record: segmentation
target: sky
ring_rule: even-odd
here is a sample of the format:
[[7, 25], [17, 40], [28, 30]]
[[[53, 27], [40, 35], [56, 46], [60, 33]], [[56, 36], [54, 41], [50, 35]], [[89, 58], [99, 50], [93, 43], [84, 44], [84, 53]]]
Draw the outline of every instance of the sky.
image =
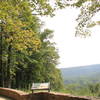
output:
[[[77, 25], [77, 23], [75, 19], [77, 18], [80, 11], [79, 9], [71, 8], [65, 8], [67, 9], [60, 10], [56, 12], [56, 16], [52, 17], [54, 18], [46, 17], [42, 17], [41, 20], [45, 22], [44, 28], [48, 28], [54, 31], [54, 36], [53, 40], [56, 44], [56, 48], [58, 49], [59, 56], [60, 56], [58, 68], [66, 68], [80, 66], [95, 64], [100, 64], [100, 26], [95, 26], [95, 27], [91, 29], [92, 35], [91, 33], [91, 37], [83, 38], [79, 37], [75, 37], [75, 28]], [[99, 20], [100, 14], [100, 13], [96, 15], [95, 14], [94, 20]]]

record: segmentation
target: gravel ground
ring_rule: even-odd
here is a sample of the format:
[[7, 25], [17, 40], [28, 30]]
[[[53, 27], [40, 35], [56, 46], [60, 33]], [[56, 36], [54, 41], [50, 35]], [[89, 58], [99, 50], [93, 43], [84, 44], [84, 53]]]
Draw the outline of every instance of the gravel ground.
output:
[[100, 98], [93, 98], [90, 100], [100, 100]]
[[8, 98], [3, 96], [0, 96], [0, 100], [12, 100]]
[[96, 97], [89, 97], [88, 96], [89, 100], [100, 100], [100, 98]]

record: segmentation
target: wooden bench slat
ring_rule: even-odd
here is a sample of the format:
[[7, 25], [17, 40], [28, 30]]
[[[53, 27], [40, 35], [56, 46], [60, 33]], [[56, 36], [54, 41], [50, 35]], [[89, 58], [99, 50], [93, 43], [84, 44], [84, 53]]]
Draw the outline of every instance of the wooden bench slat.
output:
[[33, 94], [34, 89], [35, 90], [48, 90], [49, 93], [50, 91], [50, 83], [49, 82], [47, 83], [34, 83], [32, 84], [32, 88], [31, 89]]

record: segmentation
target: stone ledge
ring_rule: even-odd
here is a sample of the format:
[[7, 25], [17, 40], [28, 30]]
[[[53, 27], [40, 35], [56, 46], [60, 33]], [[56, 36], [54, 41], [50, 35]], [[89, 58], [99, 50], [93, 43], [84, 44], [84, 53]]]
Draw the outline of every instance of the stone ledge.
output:
[[[37, 93], [31, 94], [30, 93], [28, 97], [32, 99], [31, 100], [91, 100], [91, 99], [84, 96], [75, 96], [67, 94], [59, 93], [49, 92], [51, 93], [47, 92], [39, 92]], [[31, 99], [27, 99], [29, 100]]]
[[90, 100], [92, 99], [82, 96], [75, 96], [67, 94], [60, 93], [48, 92], [39, 92], [32, 94], [28, 94], [24, 92], [17, 90], [6, 88], [0, 88], [0, 95], [8, 96], [9, 97], [15, 100]]
[[17, 100], [26, 100], [25, 95], [27, 95], [27, 93], [17, 90], [6, 88], [0, 88], [0, 95], [3, 95], [11, 98]]

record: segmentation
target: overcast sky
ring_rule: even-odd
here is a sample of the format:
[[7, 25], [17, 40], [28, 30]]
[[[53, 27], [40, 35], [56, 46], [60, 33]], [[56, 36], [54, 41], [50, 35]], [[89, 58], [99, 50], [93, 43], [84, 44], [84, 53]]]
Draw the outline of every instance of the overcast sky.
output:
[[[75, 27], [77, 24], [77, 22], [75, 20], [77, 17], [79, 13], [79, 10], [74, 8], [66, 8], [68, 9], [61, 10], [56, 12], [56, 16], [52, 18], [48, 17], [46, 17], [40, 18], [45, 22], [45, 26], [43, 27], [48, 28], [54, 30], [54, 40], [56, 43], [56, 47], [58, 48], [60, 57], [59, 62], [61, 63], [57, 66], [60, 67], [70, 67], [79, 66], [95, 64], [100, 64], [100, 26], [97, 26], [91, 29], [92, 30], [92, 34], [91, 37], [84, 38], [76, 37], [75, 36]], [[100, 13], [95, 16], [94, 20], [98, 20], [100, 17]]]

